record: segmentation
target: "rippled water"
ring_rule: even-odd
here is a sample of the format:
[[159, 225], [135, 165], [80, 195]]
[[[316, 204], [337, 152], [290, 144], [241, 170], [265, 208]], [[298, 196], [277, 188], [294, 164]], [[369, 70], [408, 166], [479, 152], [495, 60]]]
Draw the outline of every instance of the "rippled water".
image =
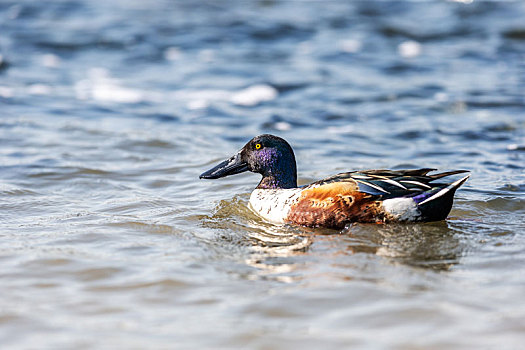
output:
[[[519, 349], [525, 340], [525, 23], [525, 2], [433, 2], [165, 1], [54, 1], [1, 1], [0, 6], [0, 262], [0, 343], [11, 348], [342, 348], [477, 348]], [[470, 169], [473, 175], [457, 195], [449, 220], [428, 224], [352, 225], [341, 231], [274, 226], [261, 221], [245, 207], [258, 176], [246, 174], [215, 181], [199, 181], [198, 174], [239, 149], [248, 140], [259, 133], [275, 133], [287, 139], [295, 147], [301, 185], [343, 171], [374, 168], [436, 167], [443, 170]]]

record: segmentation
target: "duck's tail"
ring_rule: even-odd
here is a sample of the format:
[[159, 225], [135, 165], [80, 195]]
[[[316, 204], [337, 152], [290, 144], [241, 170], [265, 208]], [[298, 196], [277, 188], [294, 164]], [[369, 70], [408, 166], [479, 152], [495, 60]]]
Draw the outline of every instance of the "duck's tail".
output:
[[430, 190], [416, 196], [412, 197], [420, 211], [424, 221], [433, 221], [444, 220], [448, 215], [452, 207], [454, 193], [459, 187], [465, 183], [470, 176], [470, 174], [450, 184], [445, 184], [435, 187]]

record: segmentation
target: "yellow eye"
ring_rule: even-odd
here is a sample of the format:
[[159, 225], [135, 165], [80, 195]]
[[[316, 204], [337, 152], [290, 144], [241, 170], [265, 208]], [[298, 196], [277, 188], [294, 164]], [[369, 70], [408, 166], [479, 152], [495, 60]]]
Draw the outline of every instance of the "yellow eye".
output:
[[259, 143], [257, 143], [255, 146], [256, 149], [259, 149], [263, 146]]

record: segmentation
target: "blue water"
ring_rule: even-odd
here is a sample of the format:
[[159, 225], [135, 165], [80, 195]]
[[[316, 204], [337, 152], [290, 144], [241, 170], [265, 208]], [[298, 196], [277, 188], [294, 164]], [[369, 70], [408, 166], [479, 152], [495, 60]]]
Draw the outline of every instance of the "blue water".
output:
[[[161, 348], [346, 349], [350, 348], [391, 349], [519, 349], [525, 340], [525, 2], [465, 1], [326, 1], [79, 1], [3, 1], [0, 7], [0, 345], [10, 348]], [[259, 181], [258, 175], [245, 174], [214, 181], [198, 180], [198, 175], [235, 152], [254, 136], [270, 132], [288, 140], [296, 152], [300, 185], [343, 171], [376, 168], [434, 167], [441, 170], [470, 169], [472, 177], [458, 192], [449, 220], [428, 224], [351, 225], [341, 231], [270, 225], [246, 208], [249, 194]]]

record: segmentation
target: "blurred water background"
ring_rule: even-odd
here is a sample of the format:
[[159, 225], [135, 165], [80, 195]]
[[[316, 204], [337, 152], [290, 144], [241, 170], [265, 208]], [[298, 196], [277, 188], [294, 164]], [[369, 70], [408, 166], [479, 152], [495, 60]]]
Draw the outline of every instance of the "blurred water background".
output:
[[[110, 348], [397, 349], [520, 349], [525, 341], [525, 1], [276, 1], [2, 0], [0, 6], [0, 343], [3, 348]], [[271, 132], [287, 139], [296, 151], [301, 185], [343, 171], [374, 168], [434, 167], [441, 170], [470, 169], [473, 176], [459, 192], [449, 220], [426, 224], [352, 225], [341, 231], [267, 225], [246, 208], [249, 194], [260, 178], [249, 173], [216, 181], [199, 181], [198, 174], [236, 151], [253, 136]]]

